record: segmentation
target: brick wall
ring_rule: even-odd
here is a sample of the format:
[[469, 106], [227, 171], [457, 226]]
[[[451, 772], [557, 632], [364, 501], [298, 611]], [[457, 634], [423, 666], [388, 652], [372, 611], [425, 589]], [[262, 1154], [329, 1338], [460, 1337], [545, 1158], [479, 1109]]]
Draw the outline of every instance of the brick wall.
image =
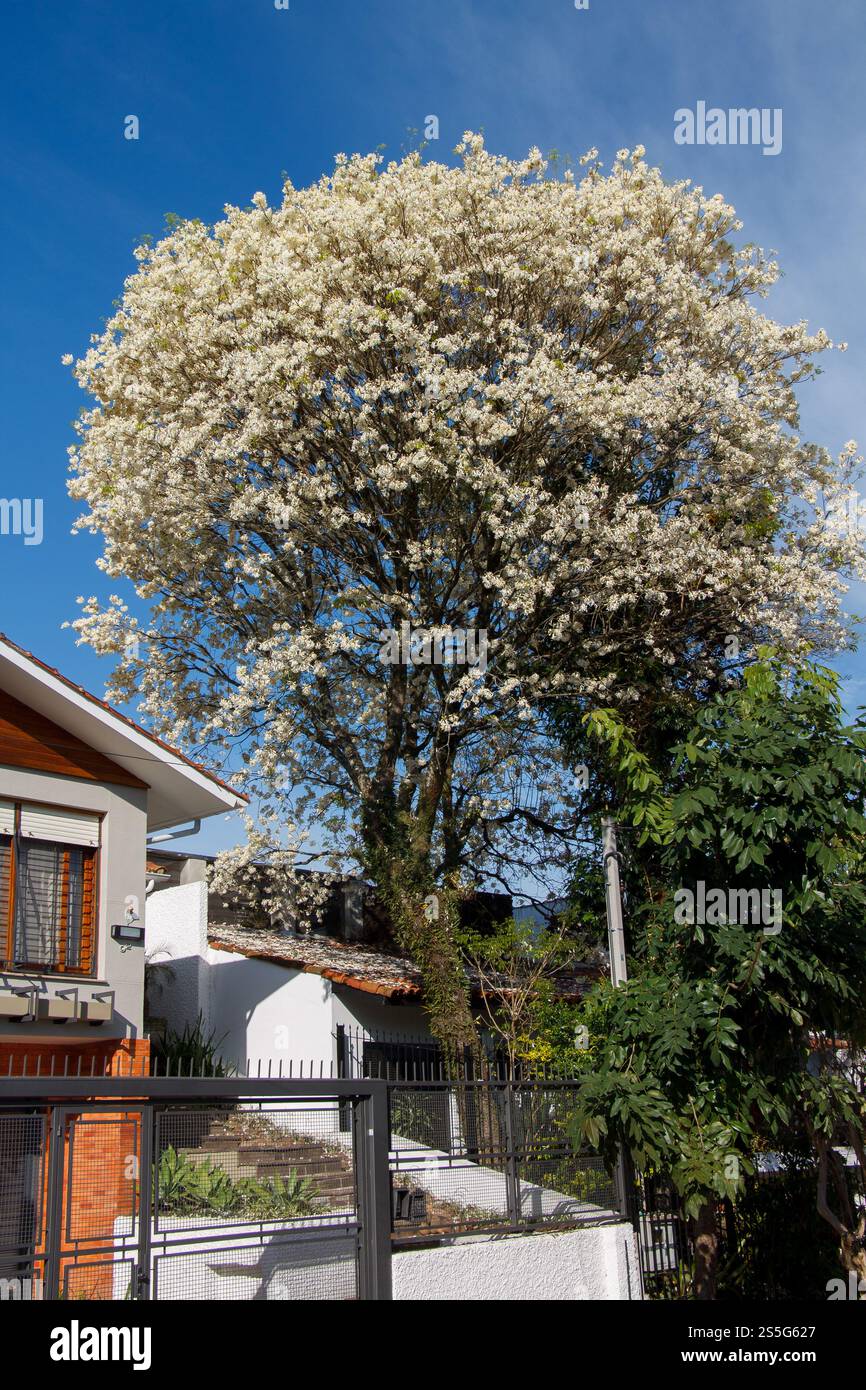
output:
[[[98, 1112], [70, 1119], [64, 1144], [64, 1187], [61, 1246], [61, 1286], [70, 1300], [111, 1298], [116, 1274], [111, 1253], [115, 1222], [120, 1217], [133, 1217], [137, 1211], [140, 1143], [140, 1116], [124, 1112]], [[143, 1076], [149, 1074], [149, 1040], [100, 1039], [90, 1043], [71, 1043], [61, 1047], [52, 1043], [0, 1041], [0, 1076], [45, 1075]], [[48, 1162], [43, 1163], [43, 1227], [37, 1248], [44, 1249]], [[126, 1287], [131, 1268], [116, 1272]]]
[[124, 1075], [148, 1075], [150, 1044], [149, 1039], [123, 1039], [111, 1038], [84, 1042], [73, 1042], [62, 1044], [38, 1041], [0, 1039], [0, 1080], [5, 1076], [40, 1075]]

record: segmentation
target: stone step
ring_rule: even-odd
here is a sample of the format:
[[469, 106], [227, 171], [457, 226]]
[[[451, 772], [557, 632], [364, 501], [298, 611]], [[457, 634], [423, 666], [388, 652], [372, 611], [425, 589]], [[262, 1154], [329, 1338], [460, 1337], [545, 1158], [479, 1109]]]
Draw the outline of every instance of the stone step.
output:
[[259, 1174], [284, 1175], [294, 1172], [301, 1176], [314, 1177], [339, 1177], [345, 1174], [351, 1176], [351, 1169], [344, 1167], [339, 1161], [311, 1158], [300, 1162], [287, 1157], [264, 1161], [260, 1160], [252, 1164], [245, 1154], [242, 1161], [255, 1167]]
[[[297, 1178], [308, 1181], [319, 1190], [353, 1190], [355, 1185], [353, 1175], [349, 1174], [335, 1174], [317, 1175], [302, 1171], [292, 1170]], [[275, 1180], [287, 1175], [279, 1174], [259, 1168], [256, 1172], [256, 1177], [262, 1181]]]
[[302, 1159], [306, 1157], [325, 1158], [340, 1163], [349, 1158], [349, 1153], [336, 1152], [319, 1143], [313, 1142], [295, 1143], [287, 1141], [282, 1143], [266, 1144], [255, 1144], [248, 1142], [242, 1142], [237, 1145], [245, 1160], [265, 1161], [271, 1157], [290, 1156], [294, 1159]]
[[[345, 1182], [331, 1178], [320, 1179], [310, 1178], [311, 1190], [315, 1193], [338, 1195], [355, 1193], [354, 1183], [350, 1181]], [[256, 1173], [256, 1181], [266, 1183], [274, 1181], [274, 1177], [268, 1174]], [[299, 1178], [304, 1179], [308, 1175], [300, 1174]]]
[[278, 1165], [255, 1165], [237, 1162], [237, 1151], [222, 1151], [214, 1156], [213, 1151], [205, 1153], [197, 1149], [183, 1149], [179, 1151], [195, 1163], [211, 1163], [223, 1169], [232, 1181], [253, 1179], [264, 1182], [289, 1175], [310, 1181], [316, 1195], [328, 1199], [340, 1199], [353, 1200], [355, 1192], [354, 1174], [350, 1171], [340, 1169], [317, 1173], [305, 1167], [292, 1164]]
[[290, 1176], [310, 1182], [322, 1198], [343, 1205], [354, 1201], [355, 1184], [350, 1155], [334, 1151], [313, 1140], [304, 1139], [294, 1142], [280, 1139], [272, 1143], [244, 1140], [238, 1136], [210, 1134], [203, 1138], [197, 1147], [184, 1150], [194, 1162], [211, 1162], [223, 1168], [233, 1180], [255, 1178], [261, 1181]]
[[[335, 1198], [353, 1198], [355, 1191], [354, 1185], [342, 1185], [325, 1182], [323, 1183], [313, 1183], [308, 1192], [314, 1200], [321, 1196]], [[267, 1185], [270, 1180], [265, 1178], [256, 1178], [257, 1182]]]
[[216, 1153], [230, 1151], [237, 1151], [239, 1145], [237, 1140], [229, 1136], [220, 1136], [208, 1135], [202, 1139], [199, 1148], [208, 1152]]

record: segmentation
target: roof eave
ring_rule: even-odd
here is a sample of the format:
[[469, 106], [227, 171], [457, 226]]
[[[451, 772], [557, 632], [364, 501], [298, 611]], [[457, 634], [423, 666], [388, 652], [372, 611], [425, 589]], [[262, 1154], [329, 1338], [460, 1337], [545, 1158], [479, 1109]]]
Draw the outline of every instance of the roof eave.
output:
[[77, 736], [106, 757], [148, 784], [148, 832], [166, 829], [184, 822], [241, 809], [249, 799], [139, 726], [129, 718], [60, 675], [5, 637], [0, 636], [0, 688], [7, 684], [11, 694], [23, 699], [36, 711]]

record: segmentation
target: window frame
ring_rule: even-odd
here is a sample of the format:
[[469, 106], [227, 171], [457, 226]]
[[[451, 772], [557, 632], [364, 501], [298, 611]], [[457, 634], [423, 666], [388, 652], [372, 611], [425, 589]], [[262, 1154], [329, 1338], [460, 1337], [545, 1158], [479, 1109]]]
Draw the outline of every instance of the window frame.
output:
[[[102, 827], [104, 813], [88, 809], [29, 799], [8, 798], [14, 807], [14, 826], [12, 835], [0, 837], [9, 842], [9, 879], [8, 901], [0, 904], [0, 973], [85, 978], [95, 978], [98, 964]], [[71, 876], [70, 850], [80, 849], [82, 853], [82, 919], [80, 929], [82, 965], [69, 965], [65, 959], [67, 944], [66, 924], [56, 926], [58, 957], [49, 963], [15, 963], [15, 938], [18, 907], [19, 847], [22, 843], [48, 845], [67, 852], [62, 871], [61, 902], [68, 904]], [[31, 805], [97, 817], [99, 827], [99, 842], [96, 846], [76, 845], [57, 840], [45, 840], [21, 836], [21, 816], [23, 807]], [[91, 904], [89, 915], [84, 911], [88, 896]]]

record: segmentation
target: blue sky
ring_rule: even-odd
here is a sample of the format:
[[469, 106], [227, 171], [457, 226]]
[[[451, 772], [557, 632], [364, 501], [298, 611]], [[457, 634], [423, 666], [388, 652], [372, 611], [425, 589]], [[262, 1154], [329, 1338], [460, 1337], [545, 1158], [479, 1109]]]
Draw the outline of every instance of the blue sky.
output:
[[[334, 153], [378, 148], [397, 158], [429, 114], [438, 116], [441, 135], [430, 156], [447, 160], [464, 129], [483, 129], [490, 148], [515, 156], [534, 144], [578, 156], [593, 145], [609, 163], [618, 147], [641, 144], [669, 178], [688, 177], [735, 203], [749, 239], [777, 252], [785, 274], [767, 308], [779, 320], [805, 319], [849, 344], [848, 354], [824, 357], [825, 374], [802, 391], [802, 434], [836, 451], [851, 437], [866, 445], [864, 311], [866, 307], [863, 73], [866, 69], [866, 4], [857, 0], [593, 0], [584, 12], [568, 0], [295, 0], [283, 11], [269, 0], [7, 0], [2, 10], [2, 196], [0, 223], [5, 331], [1, 341], [6, 443], [0, 463], [0, 496], [44, 499], [44, 539], [26, 547], [21, 536], [0, 536], [0, 629], [99, 694], [107, 667], [60, 626], [76, 614], [75, 595], [108, 591], [95, 565], [97, 540], [69, 534], [76, 509], [65, 495], [66, 451], [83, 398], [59, 358], [84, 349], [133, 268], [132, 248], [144, 233], [159, 233], [166, 212], [215, 220], [226, 202], [245, 204], [257, 189], [277, 199], [284, 170], [300, 185], [331, 168]], [[769, 158], [756, 146], [686, 146], [674, 144], [674, 111], [702, 100], [709, 106], [782, 108], [783, 150]], [[852, 705], [866, 700], [866, 661], [860, 653], [840, 659]], [[234, 842], [234, 827], [217, 823], [202, 834], [201, 848]], [[139, 117], [140, 139], [124, 140], [124, 119]], [[848, 600], [852, 609], [866, 611], [862, 587]]]

